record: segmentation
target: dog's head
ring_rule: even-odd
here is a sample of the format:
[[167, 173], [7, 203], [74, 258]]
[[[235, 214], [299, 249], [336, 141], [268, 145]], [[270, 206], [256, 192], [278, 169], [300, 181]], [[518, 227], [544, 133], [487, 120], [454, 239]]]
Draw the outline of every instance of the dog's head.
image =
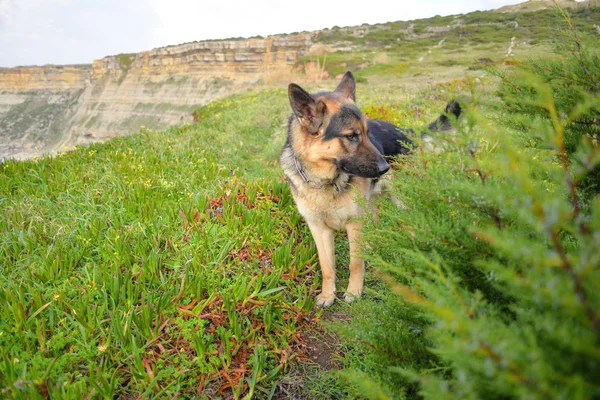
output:
[[296, 151], [302, 154], [303, 158], [312, 164], [310, 167], [325, 174], [340, 170], [352, 175], [368, 178], [377, 178], [389, 170], [389, 165], [384, 158], [369, 140], [366, 118], [355, 104], [355, 95], [356, 85], [352, 73], [348, 70], [334, 92], [319, 92], [311, 95], [299, 86], [293, 83], [289, 85], [288, 92], [290, 103], [294, 114], [298, 122], [294, 145]]

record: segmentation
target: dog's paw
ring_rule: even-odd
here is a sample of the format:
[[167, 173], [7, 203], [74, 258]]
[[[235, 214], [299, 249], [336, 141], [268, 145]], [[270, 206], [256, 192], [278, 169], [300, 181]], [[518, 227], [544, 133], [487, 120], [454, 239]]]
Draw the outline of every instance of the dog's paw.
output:
[[333, 293], [321, 293], [321, 294], [317, 296], [316, 306], [319, 307], [327, 307], [333, 304], [336, 298], [335, 294]]
[[348, 303], [351, 303], [360, 298], [361, 293], [354, 294], [354, 293], [347, 292], [344, 296], [344, 301]]
[[348, 303], [351, 303], [356, 300], [360, 297], [363, 291], [363, 285], [361, 281], [351, 280], [349, 283], [348, 287], [344, 296], [344, 301]]

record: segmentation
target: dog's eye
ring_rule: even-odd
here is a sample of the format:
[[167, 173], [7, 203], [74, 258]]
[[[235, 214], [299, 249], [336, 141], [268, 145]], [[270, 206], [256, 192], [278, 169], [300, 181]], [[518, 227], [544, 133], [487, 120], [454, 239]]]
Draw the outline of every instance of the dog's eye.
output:
[[350, 135], [347, 135], [346, 138], [351, 142], [358, 142], [359, 140], [360, 135], [358, 133], [354, 133]]

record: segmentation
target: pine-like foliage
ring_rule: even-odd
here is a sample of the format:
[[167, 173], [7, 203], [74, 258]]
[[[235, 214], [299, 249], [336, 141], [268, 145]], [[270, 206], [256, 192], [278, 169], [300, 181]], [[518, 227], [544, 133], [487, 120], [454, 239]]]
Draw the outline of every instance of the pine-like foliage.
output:
[[[556, 53], [544, 58], [531, 58], [510, 70], [494, 69], [489, 71], [502, 79], [498, 93], [507, 112], [511, 114], [511, 118], [506, 118], [502, 123], [516, 128], [528, 136], [532, 143], [545, 144], [544, 140], [530, 134], [531, 120], [548, 118], [547, 109], [538, 106], [537, 99], [539, 95], [535, 86], [530, 85], [532, 80], [547, 84], [554, 100], [554, 107], [561, 118], [569, 117], [570, 123], [564, 129], [564, 147], [568, 155], [574, 153], [582, 138], [591, 139], [596, 146], [600, 145], [600, 109], [595, 101], [600, 94], [600, 63], [598, 58], [599, 50], [596, 44], [599, 38], [583, 36], [575, 29], [568, 14], [558, 8], [565, 22], [565, 27], [562, 31], [562, 40], [555, 42]], [[580, 184], [580, 188], [588, 192], [597, 193], [600, 189], [600, 171], [598, 169]]]
[[[600, 163], [600, 151], [589, 134], [584, 134], [581, 122], [597, 120], [600, 103], [598, 88], [572, 83], [580, 79], [596, 83], [600, 80], [598, 55], [587, 49], [566, 47], [555, 61], [528, 63], [526, 73], [512, 73], [500, 90], [507, 94], [506, 85], [517, 82], [518, 86], [510, 96], [510, 106], [501, 111], [479, 106], [475, 96], [455, 134], [437, 138], [444, 151], [436, 153], [423, 152], [399, 161], [392, 192], [407, 208], [398, 208], [386, 201], [380, 210], [380, 222], [370, 225], [366, 233], [371, 262], [386, 278], [392, 289], [402, 297], [409, 307], [416, 307], [429, 322], [426, 330], [432, 351], [440, 361], [440, 367], [427, 370], [407, 370], [402, 359], [392, 366], [399, 379], [414, 379], [419, 385], [419, 394], [428, 399], [502, 399], [513, 398], [542, 399], [600, 399], [600, 196], [582, 197], [579, 187]], [[518, 130], [508, 127], [516, 117], [519, 123]], [[544, 65], [563, 64], [546, 72]]]

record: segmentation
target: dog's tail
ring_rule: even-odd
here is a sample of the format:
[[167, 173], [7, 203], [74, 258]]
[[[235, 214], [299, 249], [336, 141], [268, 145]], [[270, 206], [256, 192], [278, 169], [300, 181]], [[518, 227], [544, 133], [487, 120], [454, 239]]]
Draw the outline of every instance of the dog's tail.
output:
[[448, 131], [453, 129], [451, 124], [452, 120], [449, 116], [452, 115], [454, 118], [454, 120], [458, 119], [462, 112], [462, 109], [459, 103], [455, 100], [451, 100], [446, 106], [443, 114], [442, 114], [434, 121], [428, 125], [429, 132]]

